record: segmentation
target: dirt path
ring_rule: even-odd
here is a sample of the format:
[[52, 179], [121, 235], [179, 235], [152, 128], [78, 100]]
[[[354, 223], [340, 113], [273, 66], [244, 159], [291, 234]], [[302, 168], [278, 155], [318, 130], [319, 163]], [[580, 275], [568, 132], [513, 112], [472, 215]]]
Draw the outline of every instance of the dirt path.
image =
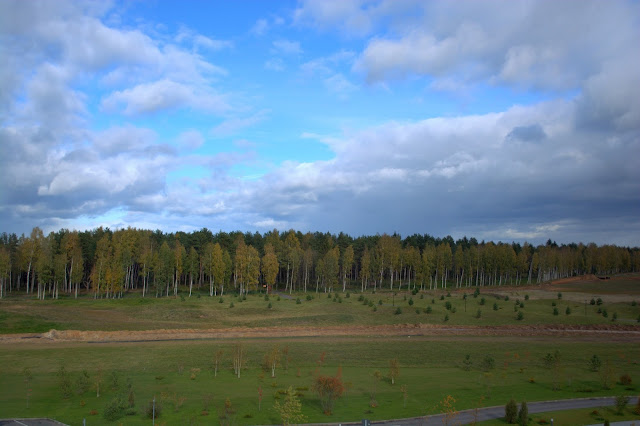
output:
[[606, 325], [516, 325], [494, 326], [453, 326], [429, 324], [403, 324], [398, 325], [364, 326], [305, 327], [254, 328], [243, 327], [214, 329], [168, 329], [133, 331], [101, 331], [53, 330], [43, 333], [0, 335], [0, 345], [6, 344], [32, 342], [43, 344], [61, 342], [86, 342], [105, 343], [185, 340], [239, 338], [305, 337], [316, 336], [485, 336], [545, 336], [583, 338], [605, 338], [611, 341], [640, 342], [640, 327], [635, 325], [616, 324]]

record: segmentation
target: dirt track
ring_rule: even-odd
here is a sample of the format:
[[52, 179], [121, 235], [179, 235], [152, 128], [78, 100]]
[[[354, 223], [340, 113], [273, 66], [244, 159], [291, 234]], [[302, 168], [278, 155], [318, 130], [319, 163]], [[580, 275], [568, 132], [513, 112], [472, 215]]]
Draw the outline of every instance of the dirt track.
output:
[[170, 329], [135, 331], [101, 331], [53, 330], [43, 333], [0, 335], [0, 345], [22, 342], [46, 343], [67, 342], [84, 342], [107, 343], [180, 340], [243, 338], [301, 337], [320, 336], [497, 336], [546, 336], [584, 338], [604, 338], [611, 340], [630, 342], [640, 342], [640, 326], [618, 324], [604, 325], [520, 325], [498, 326], [453, 326], [426, 324], [404, 324], [399, 325], [332, 327], [321, 327], [238, 328], [218, 329]]

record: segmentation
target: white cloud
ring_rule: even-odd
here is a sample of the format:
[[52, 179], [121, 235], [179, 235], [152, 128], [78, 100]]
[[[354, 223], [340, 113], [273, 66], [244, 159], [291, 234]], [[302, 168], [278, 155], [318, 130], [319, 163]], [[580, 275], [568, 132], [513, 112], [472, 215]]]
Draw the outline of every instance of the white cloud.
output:
[[282, 39], [278, 40], [272, 41], [273, 49], [274, 53], [278, 54], [289, 55], [298, 55], [302, 53], [302, 49], [299, 42]]
[[188, 107], [209, 112], [220, 113], [229, 109], [223, 97], [214, 93], [210, 89], [204, 88], [196, 92], [196, 87], [165, 79], [156, 82], [141, 84], [129, 89], [114, 92], [102, 100], [101, 107], [105, 110], [111, 112], [118, 111], [120, 106], [124, 106], [122, 112], [126, 115], [132, 115], [148, 113], [173, 108]]
[[262, 110], [248, 117], [236, 117], [227, 119], [212, 129], [211, 133], [215, 136], [225, 136], [233, 134], [241, 130], [259, 123], [268, 118], [269, 112], [268, 110]]

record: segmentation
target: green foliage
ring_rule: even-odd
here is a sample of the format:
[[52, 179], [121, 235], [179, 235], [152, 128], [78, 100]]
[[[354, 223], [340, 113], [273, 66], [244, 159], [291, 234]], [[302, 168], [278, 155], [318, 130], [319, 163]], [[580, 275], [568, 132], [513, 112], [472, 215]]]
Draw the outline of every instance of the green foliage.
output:
[[80, 374], [76, 380], [75, 388], [78, 395], [82, 395], [86, 393], [89, 389], [90, 385], [89, 375], [87, 371], [86, 370], [82, 370]]
[[555, 354], [547, 353], [543, 358], [543, 364], [545, 368], [550, 369], [557, 365], [560, 361], [560, 353], [557, 349], [554, 353]]
[[495, 302], [493, 305], [493, 310], [496, 311], [499, 309], [498, 306], [497, 302], [496, 304]]
[[565, 312], [566, 315], [570, 315], [571, 313], [572, 312], [570, 307], [568, 306], [567, 305]]
[[229, 308], [234, 308], [234, 306], [235, 306], [233, 301], [231, 302], [230, 303]]
[[617, 312], [614, 312], [612, 316], [612, 320], [610, 321], [615, 322], [617, 320], [618, 316]]
[[466, 354], [464, 359], [462, 363], [463, 364], [462, 368], [466, 371], [470, 371], [472, 366], [471, 354]]
[[522, 311], [518, 311], [518, 313], [516, 317], [516, 318], [518, 321], [522, 321], [524, 319], [524, 315]]
[[551, 306], [553, 307], [557, 306], [557, 303], [554, 301], [552, 301]]
[[529, 295], [527, 294], [525, 294], [525, 300], [528, 301], [529, 299]]
[[313, 300], [313, 296], [311, 294], [307, 294], [306, 299], [308, 301], [309, 301]]
[[426, 310], [425, 308], [425, 313], [430, 314], [432, 313], [432, 308], [431, 306], [427, 306]]
[[558, 316], [559, 315], [559, 311], [556, 306], [555, 308], [554, 306], [553, 310], [553, 314], [554, 316]]
[[449, 301], [448, 300], [445, 304], [445, 309], [447, 310], [451, 310], [452, 306], [451, 302]]
[[506, 404], [505, 409], [505, 416], [504, 418], [507, 423], [511, 424], [515, 424], [517, 419], [518, 409], [516, 401], [512, 399]]
[[598, 297], [598, 298], [596, 302], [597, 305], [599, 306], [603, 304], [603, 302], [602, 298]]
[[119, 419], [125, 415], [125, 412], [129, 405], [124, 400], [121, 395], [117, 395], [111, 399], [103, 409], [103, 416], [106, 420], [110, 421], [114, 421]]
[[443, 295], [441, 295], [440, 298], [441, 301], [445, 299], [445, 296]]
[[632, 383], [632, 379], [630, 375], [628, 374], [624, 374], [620, 376], [620, 384], [624, 386], [630, 386]]
[[527, 404], [524, 400], [521, 404], [521, 405], [520, 409], [518, 413], [518, 424], [521, 426], [526, 426], [528, 423], [528, 409]]
[[508, 301], [509, 301], [509, 296], [508, 295], [504, 297], [506, 298], [503, 300]]
[[446, 322], [450, 321], [449, 320], [449, 315], [447, 314], [445, 314], [443, 321]]
[[296, 304], [301, 304], [302, 302], [300, 298], [298, 297], [296, 300]]
[[590, 301], [590, 305], [595, 305], [596, 303], [595, 299], [593, 297]]
[[479, 296], [480, 292], [480, 291], [479, 287], [476, 287], [473, 294], [473, 297], [476, 298]]
[[409, 306], [412, 306], [414, 303], [413, 298], [410, 298], [408, 301]]
[[63, 399], [67, 399], [71, 396], [73, 392], [71, 379], [69, 373], [66, 371], [64, 366], [61, 366], [57, 372], [58, 380], [58, 385], [61, 395]]
[[479, 308], [476, 313], [475, 318], [480, 319], [482, 315], [482, 312]]
[[381, 306], [383, 303], [384, 302], [380, 299], [378, 302], [378, 306], [379, 304]]
[[402, 309], [399, 307], [398, 306], [394, 313], [395, 315], [399, 315], [402, 314]]
[[484, 297], [483, 296], [480, 300], [479, 304], [482, 306], [483, 304], [484, 306], [486, 301]]
[[264, 299], [264, 301], [269, 301], [269, 295], [267, 294], [265, 294]]
[[218, 303], [222, 304], [223, 302], [224, 304], [224, 300], [221, 296], [218, 301]]
[[562, 293], [560, 292], [558, 292], [557, 295], [558, 300], [561, 300], [562, 298]]
[[490, 355], [486, 355], [483, 359], [480, 365], [481, 369], [486, 372], [493, 370], [495, 367], [495, 359]]
[[272, 309], [272, 303], [270, 302], [267, 307], [268, 309]]
[[616, 412], [618, 414], [622, 414], [628, 403], [628, 399], [627, 396], [623, 395], [618, 395], [620, 396], [616, 396], [615, 400]]
[[282, 404], [278, 401], [275, 402], [274, 409], [280, 417], [283, 425], [286, 426], [293, 424], [299, 424], [304, 422], [306, 418], [302, 413], [302, 405], [299, 400], [293, 387], [291, 385], [285, 392], [284, 400]]
[[602, 311], [602, 315], [605, 319], [606, 318], [608, 317], [608, 313], [606, 309], [603, 309]]
[[599, 371], [602, 364], [601, 360], [598, 356], [594, 354], [590, 359], [588, 363], [588, 367], [591, 371], [595, 372]]

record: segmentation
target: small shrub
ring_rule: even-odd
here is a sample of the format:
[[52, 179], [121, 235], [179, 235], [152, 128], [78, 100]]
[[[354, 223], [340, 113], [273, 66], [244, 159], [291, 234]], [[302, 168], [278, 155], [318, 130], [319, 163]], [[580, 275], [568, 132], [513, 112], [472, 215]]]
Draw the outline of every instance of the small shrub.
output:
[[224, 304], [224, 300], [221, 296], [218, 301], [218, 303], [222, 304], [223, 302]]
[[598, 298], [596, 302], [597, 305], [599, 306], [603, 304], [603, 302], [602, 298]]
[[306, 300], [309, 301], [313, 300], [313, 296], [309, 294], [306, 296]]
[[435, 304], [435, 298], [432, 298], [431, 300], [431, 304]]
[[272, 303], [270, 302], [267, 307], [268, 309], [272, 309]]
[[504, 297], [506, 298], [503, 300], [508, 301], [509, 301], [509, 296], [508, 295]]
[[200, 299], [201, 298], [201, 294], [199, 292], [196, 296], [197, 299]]
[[601, 367], [602, 363], [598, 356], [594, 354], [588, 363], [589, 370], [595, 372], [599, 371], [600, 367]]
[[553, 307], [557, 306], [557, 304], [554, 300], [551, 304], [552, 308]]
[[628, 403], [628, 400], [627, 396], [621, 395], [620, 396], [616, 396], [615, 400], [616, 412], [618, 414], [622, 414]]
[[631, 306], [634, 307], [638, 304], [637, 303], [634, 299], [631, 303]]
[[448, 291], [446, 297], [451, 297], [451, 293], [449, 292]]
[[524, 303], [522, 302], [520, 302], [519, 306], [521, 307], [519, 308], [524, 308]]
[[264, 301], [269, 301], [269, 295], [267, 294], [265, 294], [264, 299]]
[[479, 304], [481, 305], [485, 305], [486, 300], [485, 299], [483, 296], [480, 300]]
[[452, 306], [451, 302], [449, 301], [448, 300], [445, 304], [445, 309], [447, 310], [451, 310]]
[[[366, 304], [370, 307], [374, 307], [374, 305], [373, 301], [368, 301], [368, 304]], [[341, 301], [340, 302], [341, 304]]]
[[497, 303], [494, 303], [493, 306], [493, 310], [496, 311], [499, 309]]
[[506, 404], [505, 409], [505, 416], [504, 418], [506, 422], [510, 424], [514, 424], [516, 422], [518, 409], [517, 404], [514, 399], [512, 399]]
[[415, 310], [416, 314], [420, 314], [420, 312], [421, 312], [419, 308], [418, 308], [416, 309]]
[[373, 312], [376, 312], [377, 310], [377, 306], [374, 306], [373, 308]]
[[400, 307], [398, 307], [394, 313], [395, 315], [399, 315], [402, 314], [402, 311]]
[[424, 294], [421, 294], [420, 297], [420, 299], [424, 299]]
[[350, 294], [351, 293], [347, 292], [345, 297], [348, 298], [350, 298]]
[[629, 386], [632, 384], [632, 380], [629, 374], [624, 374], [620, 376], [620, 384], [624, 386]]
[[528, 422], [528, 409], [527, 404], [524, 400], [521, 404], [521, 407], [518, 413], [518, 424], [521, 426], [526, 426]]
[[477, 286], [473, 294], [473, 297], [476, 298], [479, 296], [480, 292], [479, 288]]
[[522, 311], [519, 311], [516, 317], [516, 318], [518, 321], [522, 321], [524, 319], [524, 315]]
[[427, 306], [426, 310], [425, 308], [425, 313], [430, 314], [432, 313], [432, 308], [431, 306]]
[[486, 355], [483, 359], [481, 363], [481, 369], [487, 372], [494, 369], [495, 367], [495, 360], [492, 356], [488, 355]]
[[277, 298], [277, 301], [281, 301], [281, 297], [279, 295]]
[[120, 397], [116, 396], [106, 405], [103, 412], [103, 416], [106, 420], [113, 421], [117, 420], [124, 416], [126, 406]]
[[561, 300], [562, 298], [562, 293], [560, 292], [558, 292], [557, 295], [558, 300]]
[[443, 295], [441, 295], [440, 300], [444, 300], [445, 298], [445, 296]]
[[[154, 405], [153, 400], [149, 401], [145, 407], [145, 414], [147, 418], [152, 419], [154, 414]], [[161, 416], [162, 410], [162, 404], [158, 401], [156, 401], [155, 406], [155, 418], [157, 418]]]
[[412, 306], [414, 303], [413, 298], [410, 298], [408, 302], [409, 306]]
[[475, 317], [475, 318], [480, 319], [482, 315], [482, 311], [479, 309], [478, 309], [476, 314]]
[[596, 303], [595, 299], [593, 297], [590, 301], [590, 305], [595, 305]]
[[232, 301], [229, 306], [229, 308], [234, 308], [234, 302]]
[[451, 312], [452, 313], [456, 313], [457, 311], [456, 307], [454, 307], [456, 306], [452, 307]]
[[296, 304], [301, 304], [302, 303], [300, 298], [298, 297], [296, 300]]
[[379, 304], [381, 306], [383, 303], [384, 302], [380, 299], [378, 302], [378, 306]]
[[463, 364], [462, 366], [463, 370], [467, 371], [471, 370], [472, 365], [472, 361], [470, 355], [471, 354], [467, 354], [464, 359], [462, 363]]
[[449, 315], [447, 314], [445, 314], [443, 321], [446, 322], [450, 321], [449, 320]]
[[610, 321], [614, 322], [616, 321], [618, 317], [617, 312], [614, 312], [612, 316], [612, 320]]
[[525, 296], [525, 300], [528, 301], [529, 300], [529, 296], [527, 293]]
[[606, 318], [608, 317], [608, 313], [606, 309], [603, 309], [602, 311], [602, 315], [605, 319]]
[[567, 305], [565, 312], [566, 315], [570, 315], [571, 313], [571, 308], [568, 306]]
[[183, 303], [185, 300], [185, 299], [184, 295], [180, 295], [180, 298]]
[[364, 296], [361, 294], [358, 298], [357, 300], [361, 302], [364, 300]]

